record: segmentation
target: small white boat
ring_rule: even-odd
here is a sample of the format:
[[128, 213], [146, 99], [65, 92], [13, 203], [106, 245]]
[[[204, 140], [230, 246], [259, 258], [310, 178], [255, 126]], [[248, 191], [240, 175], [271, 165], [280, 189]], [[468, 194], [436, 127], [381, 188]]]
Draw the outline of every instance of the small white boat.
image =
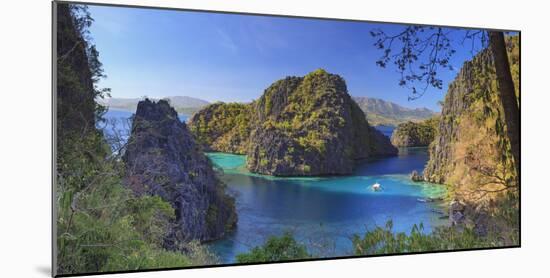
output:
[[382, 188], [380, 184], [378, 183], [376, 183], [371, 186], [373, 187], [371, 187], [373, 191], [380, 191]]

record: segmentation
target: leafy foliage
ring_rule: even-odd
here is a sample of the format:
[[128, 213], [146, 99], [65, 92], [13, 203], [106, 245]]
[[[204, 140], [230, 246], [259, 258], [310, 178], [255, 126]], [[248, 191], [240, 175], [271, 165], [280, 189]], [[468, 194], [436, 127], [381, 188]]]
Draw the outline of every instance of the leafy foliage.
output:
[[[190, 123], [190, 128], [200, 142], [209, 146], [214, 150], [244, 154], [248, 146], [248, 137], [254, 124], [261, 124], [266, 128], [276, 128], [288, 135], [293, 134], [302, 134], [298, 136], [293, 136], [300, 145], [305, 148], [322, 152], [326, 141], [330, 136], [329, 127], [335, 123], [340, 126], [345, 124], [343, 119], [332, 106], [320, 104], [329, 100], [324, 99], [338, 88], [327, 87], [330, 79], [335, 78], [322, 69], [318, 69], [303, 78], [289, 78], [277, 81], [267, 89], [258, 101], [250, 104], [230, 103], [216, 103], [205, 108], [195, 115]], [[284, 103], [289, 105], [282, 107], [275, 106], [274, 100], [278, 95], [278, 90], [285, 90], [292, 93], [288, 94], [288, 99]], [[251, 117], [256, 108], [261, 115], [260, 119]], [[335, 83], [345, 87], [345, 84]]]
[[218, 151], [244, 154], [248, 146], [248, 138], [250, 131], [250, 124], [251, 106], [248, 104], [234, 103], [215, 103], [204, 108], [195, 114], [192, 118], [189, 124], [190, 129], [200, 143], [214, 150]]
[[[483, 51], [475, 57], [472, 61], [466, 62], [456, 80], [450, 84], [443, 108], [438, 140], [430, 149], [431, 155], [426, 168], [425, 177], [434, 182], [449, 184], [456, 196], [478, 202], [482, 199], [492, 198], [506, 190], [517, 190], [516, 178], [510, 144], [506, 132], [503, 114], [503, 108], [499, 98], [494, 66], [489, 51]], [[507, 40], [511, 64], [511, 72], [518, 73], [519, 63], [517, 48], [518, 38], [510, 36]], [[519, 75], [513, 75], [514, 81], [519, 80]], [[515, 91], [518, 96], [520, 91]]]
[[106, 156], [109, 149], [99, 135], [88, 135], [80, 138], [71, 138], [65, 141], [67, 153], [58, 156], [57, 196], [56, 201], [57, 211], [57, 265], [59, 273], [78, 273], [150, 268], [168, 266], [185, 266], [191, 263], [188, 258], [179, 253], [166, 251], [161, 247], [170, 222], [175, 216], [172, 207], [158, 197], [147, 196], [135, 197], [132, 192], [123, 185], [121, 176], [123, 172], [121, 163]]
[[104, 75], [98, 58], [99, 54], [90, 42], [87, 29], [91, 24], [92, 20], [85, 6], [58, 3], [58, 35], [57, 126], [58, 138], [56, 152], [55, 214], [56, 222], [56, 260], [57, 274], [68, 274], [167, 267], [185, 266], [208, 261], [212, 262], [211, 257], [203, 247], [193, 248], [186, 254], [168, 251], [163, 248], [163, 240], [171, 221], [175, 216], [173, 208], [159, 197], [145, 196], [137, 197], [123, 184], [124, 166], [117, 153], [112, 153], [101, 132], [95, 128], [95, 121], [101, 118], [104, 108], [95, 102], [95, 98], [102, 97], [107, 90], [98, 88], [97, 83]]
[[[339, 91], [341, 86], [347, 91], [343, 83], [330, 81], [335, 78], [322, 69], [318, 69], [304, 77], [302, 81], [293, 93], [288, 96], [288, 103], [292, 105], [285, 106], [280, 116], [276, 114], [275, 119], [272, 119], [274, 127], [290, 135], [291, 138], [296, 138], [300, 146], [305, 148], [314, 150], [320, 153], [324, 152], [326, 142], [333, 136], [330, 131], [334, 127], [341, 127], [346, 124], [344, 119], [335, 106], [327, 105], [338, 101], [331, 99], [331, 92]], [[268, 93], [265, 97], [265, 112], [270, 114], [269, 103], [270, 98]], [[334, 84], [334, 87], [328, 84]], [[300, 134], [300, 136], [293, 136]]]
[[105, 112], [105, 108], [95, 102], [95, 98], [99, 99], [109, 95], [110, 88], [100, 88], [96, 85], [98, 80], [105, 77], [99, 58], [99, 54], [89, 35], [89, 28], [93, 21], [85, 5], [58, 4], [57, 38], [57, 133], [60, 149], [64, 146], [63, 141], [66, 134], [78, 130], [93, 130], [96, 121], [102, 120], [101, 116]]
[[[495, 234], [484, 237], [478, 236], [473, 229], [468, 227], [461, 229], [454, 227], [438, 227], [436, 230], [429, 234], [424, 233], [422, 224], [414, 226], [409, 234], [393, 232], [393, 224], [391, 220], [386, 223], [384, 227], [378, 227], [365, 233], [362, 237], [355, 235], [352, 240], [353, 241], [354, 251], [356, 255], [393, 254], [398, 254], [416, 252], [422, 252], [452, 250], [470, 249], [475, 248], [485, 248], [503, 246], [502, 240]], [[513, 242], [510, 244], [516, 244], [519, 242]]]
[[264, 245], [253, 248], [250, 252], [236, 255], [236, 259], [238, 263], [270, 262], [303, 259], [310, 258], [311, 256], [307, 251], [304, 245], [299, 244], [293, 237], [291, 233], [287, 232], [283, 236], [277, 237], [270, 237], [264, 244]]
[[428, 146], [435, 138], [438, 127], [439, 120], [437, 116], [419, 123], [410, 122], [399, 124], [393, 133], [391, 138], [393, 146], [401, 147]]
[[[352, 124], [344, 118], [343, 106], [344, 96], [335, 92], [347, 92], [346, 84], [341, 77], [329, 73], [322, 69], [318, 69], [302, 77], [288, 77], [276, 82], [266, 89], [262, 97], [255, 102], [257, 113], [256, 121], [263, 129], [277, 134], [289, 140], [285, 155], [281, 163], [307, 176], [313, 167], [306, 157], [324, 157], [327, 149], [327, 145], [336, 140], [337, 134], [336, 130]], [[269, 146], [259, 146], [260, 150], [257, 159], [261, 167], [273, 162], [273, 158], [267, 157], [271, 154], [265, 149]], [[349, 156], [354, 155], [350, 150]], [[361, 111], [363, 123], [364, 115]], [[274, 160], [275, 164], [280, 163]]]
[[[492, 56], [489, 50], [483, 50], [471, 61], [466, 62], [457, 77], [449, 86], [442, 111], [438, 137], [430, 147], [430, 158], [424, 171], [424, 177], [429, 181], [447, 184], [452, 198], [464, 201], [474, 208], [470, 216], [475, 217], [480, 212], [489, 216], [483, 225], [489, 228], [507, 243], [519, 242], [519, 188], [509, 138], [506, 133], [506, 126], [503, 114], [504, 109], [500, 98]], [[515, 84], [519, 79], [519, 53], [517, 49], [519, 41], [517, 37], [507, 37], [507, 45], [511, 71]], [[516, 95], [519, 96], [519, 90], [516, 86]]]
[[247, 168], [252, 172], [271, 175], [288, 176], [304, 176], [348, 173], [352, 171], [354, 160], [373, 156], [394, 155], [398, 153], [385, 136], [369, 126], [364, 113], [347, 92], [345, 80], [337, 74], [331, 74], [322, 69], [318, 69], [302, 77], [290, 76], [275, 82], [265, 90], [261, 97], [250, 104], [220, 103], [213, 104], [196, 113], [190, 123], [190, 129], [207, 150], [227, 152], [247, 155]]
[[[405, 86], [411, 89], [412, 94], [408, 99], [415, 99], [421, 97], [429, 86], [439, 89], [443, 89], [443, 83], [442, 79], [438, 77], [439, 69], [444, 68], [454, 69], [450, 63], [450, 59], [456, 52], [451, 45], [451, 40], [449, 35], [454, 30], [440, 27], [418, 26], [412, 25], [404, 28], [401, 32], [391, 35], [380, 29], [370, 31], [371, 36], [377, 39], [374, 45], [376, 48], [382, 50], [384, 54], [375, 62], [378, 66], [385, 68], [389, 62], [393, 61], [401, 75], [398, 85]], [[416, 85], [412, 85], [416, 82], [424, 83], [419, 89]]]

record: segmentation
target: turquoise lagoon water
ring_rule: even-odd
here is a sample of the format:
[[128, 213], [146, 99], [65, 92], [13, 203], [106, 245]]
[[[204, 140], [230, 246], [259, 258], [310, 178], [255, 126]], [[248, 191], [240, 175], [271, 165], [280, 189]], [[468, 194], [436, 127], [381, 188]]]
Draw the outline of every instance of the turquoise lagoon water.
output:
[[[409, 233], [414, 224], [423, 224], [425, 232], [430, 232], [434, 226], [443, 225], [447, 222], [441, 219], [442, 209], [441, 204], [419, 202], [422, 198], [443, 196], [445, 192], [444, 187], [427, 183], [412, 183], [407, 176], [414, 170], [421, 171], [427, 160], [427, 148], [400, 149], [400, 156], [360, 162], [352, 176], [285, 178], [260, 175], [248, 172], [245, 167], [246, 156], [221, 153], [208, 153], [207, 155], [217, 167], [223, 169], [222, 179], [228, 186], [230, 193], [236, 195], [237, 209], [239, 218], [236, 230], [223, 239], [209, 244], [212, 250], [219, 255], [223, 263], [233, 263], [236, 254], [248, 251], [252, 247], [262, 244], [269, 236], [282, 234], [288, 230], [315, 255], [330, 257], [352, 255], [351, 237], [355, 234], [363, 234], [368, 230], [384, 225], [388, 219], [393, 221], [394, 231]], [[383, 191], [374, 192], [370, 186], [375, 183], [381, 183]]]
[[[414, 170], [421, 172], [428, 158], [426, 148], [409, 148], [400, 150], [399, 156], [359, 162], [353, 175], [328, 177], [286, 178], [266, 176], [251, 173], [245, 169], [246, 156], [221, 153], [207, 153], [209, 157], [217, 167], [223, 169], [222, 179], [228, 186], [228, 191], [235, 196], [239, 220], [235, 231], [230, 233], [222, 239], [207, 244], [220, 258], [223, 263], [233, 263], [236, 255], [263, 243], [269, 236], [280, 235], [288, 230], [315, 255], [330, 257], [352, 255], [351, 237], [355, 234], [362, 234], [366, 231], [385, 224], [390, 218], [393, 222], [394, 230], [400, 232], [409, 232], [414, 224], [422, 223], [426, 232], [430, 232], [433, 227], [446, 224], [441, 218], [441, 204], [418, 202], [419, 198], [443, 196], [445, 192], [444, 187], [425, 183], [412, 183], [407, 176]], [[97, 123], [107, 137], [116, 131], [122, 134], [129, 134], [133, 112], [114, 110], [109, 110], [104, 116], [108, 123]], [[370, 188], [373, 183], [380, 183], [384, 190], [374, 193]], [[181, 122], [187, 122], [188, 115], [179, 115]], [[382, 130], [385, 135], [390, 136], [393, 130]]]

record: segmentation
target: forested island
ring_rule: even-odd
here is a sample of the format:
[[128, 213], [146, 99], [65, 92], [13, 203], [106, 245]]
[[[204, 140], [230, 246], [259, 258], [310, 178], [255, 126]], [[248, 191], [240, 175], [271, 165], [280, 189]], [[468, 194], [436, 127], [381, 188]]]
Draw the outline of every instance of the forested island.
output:
[[347, 93], [346, 84], [340, 76], [328, 73], [321, 68], [303, 77], [290, 77], [277, 81], [264, 91], [263, 95], [256, 101], [248, 105], [238, 104], [215, 104], [200, 111], [193, 116], [189, 124], [191, 130], [207, 150], [247, 154], [247, 167], [251, 172], [279, 176], [310, 176], [344, 174], [351, 174], [355, 160], [379, 156], [397, 155], [397, 151], [385, 136], [369, 125], [363, 112]]
[[[110, 89], [99, 86], [105, 74], [89, 30], [94, 19], [85, 5], [56, 3], [56, 68], [55, 233], [54, 238], [56, 275], [198, 266], [232, 263], [253, 263], [354, 255], [390, 254], [510, 246], [519, 246], [519, 157], [515, 152], [519, 135], [512, 132], [515, 116], [510, 116], [510, 105], [519, 106], [519, 36], [501, 34], [503, 44], [493, 31], [490, 43], [462, 65], [446, 91], [440, 114], [424, 108], [409, 109], [373, 98], [353, 96], [343, 75], [313, 68], [303, 76], [280, 76], [248, 102], [208, 102], [195, 98], [110, 98]], [[109, 107], [131, 111], [128, 134], [109, 133], [100, 123], [107, 121]], [[329, 250], [336, 238], [317, 234], [324, 226], [333, 233], [347, 227], [352, 249]], [[404, 221], [399, 212], [408, 217], [412, 206], [422, 211], [436, 212], [439, 222], [421, 223]], [[343, 219], [353, 221], [385, 217], [386, 213], [397, 217], [374, 227], [363, 223], [339, 222]], [[251, 231], [267, 233], [228, 252], [242, 234]], [[390, 139], [374, 127], [379, 124], [397, 126]], [[278, 226], [302, 226], [307, 228], [294, 233]], [[315, 244], [309, 244], [304, 238], [315, 233]], [[503, 91], [512, 89], [514, 103]], [[190, 116], [187, 122], [180, 120], [178, 113]], [[381, 61], [382, 67], [391, 60], [389, 55]], [[380, 183], [383, 190], [376, 190], [370, 185]], [[406, 176], [413, 170], [413, 182]], [[435, 218], [424, 214], [417, 219]], [[512, 78], [507, 84], [504, 72]], [[252, 230], [258, 225], [267, 230]], [[386, 47], [383, 43], [372, 51]], [[502, 46], [505, 56], [499, 55]]]

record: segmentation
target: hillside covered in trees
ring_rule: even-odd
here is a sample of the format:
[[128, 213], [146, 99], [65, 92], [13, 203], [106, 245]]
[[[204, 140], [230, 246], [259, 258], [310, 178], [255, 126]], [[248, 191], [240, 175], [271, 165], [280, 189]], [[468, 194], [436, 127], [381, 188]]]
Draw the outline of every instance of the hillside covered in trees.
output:
[[[107, 96], [109, 90], [98, 88], [97, 83], [103, 73], [98, 53], [87, 34], [92, 21], [85, 5], [57, 4], [57, 77], [56, 84], [57, 116], [57, 137], [55, 169], [55, 200], [54, 271], [55, 275], [127, 270], [149, 269], [211, 264], [216, 263], [217, 258], [197, 242], [204, 237], [191, 237], [180, 243], [180, 248], [170, 246], [166, 236], [175, 222], [182, 221], [182, 216], [167, 199], [160, 194], [137, 194], [126, 184], [125, 165], [121, 160], [119, 153], [113, 153], [101, 131], [96, 128], [96, 122], [101, 121], [105, 109], [94, 100]], [[217, 223], [217, 218], [212, 211], [210, 217]]]

